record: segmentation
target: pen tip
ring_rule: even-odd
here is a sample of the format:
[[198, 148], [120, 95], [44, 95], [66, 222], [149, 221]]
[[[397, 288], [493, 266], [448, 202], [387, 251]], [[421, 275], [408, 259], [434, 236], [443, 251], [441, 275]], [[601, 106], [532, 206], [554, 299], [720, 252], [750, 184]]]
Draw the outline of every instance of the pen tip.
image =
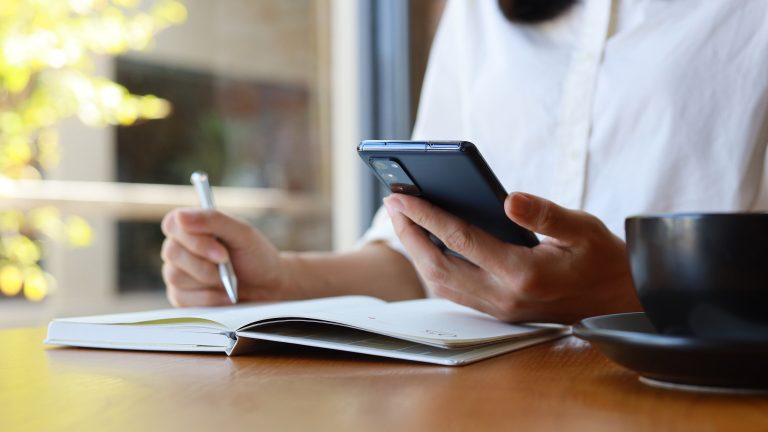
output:
[[231, 264], [227, 265], [226, 264], [219, 267], [226, 267], [226, 270], [220, 272], [221, 280], [224, 286], [231, 303], [236, 304], [238, 300], [237, 289], [237, 279], [231, 267]]

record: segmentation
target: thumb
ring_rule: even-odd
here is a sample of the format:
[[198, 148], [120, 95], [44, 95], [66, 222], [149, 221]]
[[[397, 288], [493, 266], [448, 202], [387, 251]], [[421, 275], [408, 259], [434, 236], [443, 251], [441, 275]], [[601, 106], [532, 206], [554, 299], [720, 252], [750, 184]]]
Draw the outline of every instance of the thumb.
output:
[[584, 237], [586, 233], [604, 225], [596, 217], [585, 212], [567, 209], [543, 198], [520, 192], [516, 192], [508, 195], [505, 201], [505, 212], [510, 219], [519, 225], [532, 231], [567, 242], [574, 242]]

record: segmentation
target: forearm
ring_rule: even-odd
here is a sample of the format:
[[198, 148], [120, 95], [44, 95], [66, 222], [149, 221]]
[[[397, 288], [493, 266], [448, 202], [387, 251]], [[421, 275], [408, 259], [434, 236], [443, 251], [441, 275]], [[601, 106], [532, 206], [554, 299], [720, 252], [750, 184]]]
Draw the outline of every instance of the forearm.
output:
[[291, 291], [304, 298], [343, 295], [369, 295], [388, 300], [397, 300], [424, 297], [424, 292], [421, 283], [413, 266], [404, 256], [382, 243], [372, 243], [356, 251], [344, 254], [326, 253], [282, 253], [281, 260], [288, 283], [292, 285]]

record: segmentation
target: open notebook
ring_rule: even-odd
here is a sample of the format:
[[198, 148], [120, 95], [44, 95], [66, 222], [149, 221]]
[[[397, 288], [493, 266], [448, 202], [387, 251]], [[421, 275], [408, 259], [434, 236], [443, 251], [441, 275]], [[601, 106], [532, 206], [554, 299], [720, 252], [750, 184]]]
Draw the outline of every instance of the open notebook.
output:
[[230, 355], [244, 354], [266, 346], [268, 341], [281, 342], [446, 365], [462, 365], [559, 337], [569, 332], [569, 327], [550, 324], [515, 325], [504, 323], [478, 311], [440, 299], [424, 299], [388, 303], [372, 297], [358, 296], [346, 296], [300, 301], [208, 308], [170, 309], [133, 313], [57, 319], [49, 324], [46, 343], [82, 347], [139, 350], [206, 352], [224, 352]]

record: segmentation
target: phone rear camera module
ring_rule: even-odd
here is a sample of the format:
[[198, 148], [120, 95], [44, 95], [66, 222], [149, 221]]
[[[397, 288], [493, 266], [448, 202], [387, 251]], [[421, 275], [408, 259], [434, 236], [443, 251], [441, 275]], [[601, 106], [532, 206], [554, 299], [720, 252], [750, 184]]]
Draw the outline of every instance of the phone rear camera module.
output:
[[401, 193], [411, 195], [420, 195], [421, 191], [406, 172], [400, 163], [392, 159], [380, 158], [372, 158], [369, 163], [378, 176], [387, 186], [392, 193]]
[[420, 195], [420, 190], [413, 184], [394, 183], [389, 186], [392, 193], [400, 193], [410, 195]]

